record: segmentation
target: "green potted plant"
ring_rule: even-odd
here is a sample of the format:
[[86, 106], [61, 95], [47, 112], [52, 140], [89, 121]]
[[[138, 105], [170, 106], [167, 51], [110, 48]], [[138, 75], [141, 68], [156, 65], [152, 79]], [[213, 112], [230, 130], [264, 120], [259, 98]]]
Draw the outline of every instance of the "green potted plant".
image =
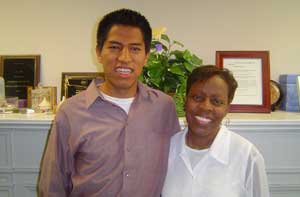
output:
[[153, 29], [153, 38], [151, 44], [151, 49], [148, 61], [144, 67], [142, 72], [139, 78], [142, 82], [153, 88], [158, 89], [168, 94], [172, 95], [176, 105], [176, 111], [179, 116], [184, 116], [183, 106], [185, 93], [186, 89], [186, 82], [187, 78], [194, 68], [202, 65], [202, 59], [193, 54], [187, 49], [181, 49], [185, 46], [176, 40], [172, 40], [165, 34], [166, 28], [162, 28], [158, 29]]

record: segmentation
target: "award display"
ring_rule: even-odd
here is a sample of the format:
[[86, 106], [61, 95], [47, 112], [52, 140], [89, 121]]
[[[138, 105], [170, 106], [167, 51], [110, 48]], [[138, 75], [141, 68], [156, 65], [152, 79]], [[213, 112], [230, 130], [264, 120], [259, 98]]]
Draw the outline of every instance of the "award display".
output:
[[68, 98], [86, 89], [88, 86], [92, 81], [94, 79], [97, 77], [102, 77], [103, 79], [103, 73], [95, 72], [63, 72], [62, 75], [61, 98], [62, 97]]
[[270, 75], [269, 52], [267, 51], [216, 51], [216, 65], [221, 68], [223, 67], [229, 69], [233, 74], [238, 83], [238, 87], [235, 93], [235, 96], [230, 106], [230, 112], [252, 112], [269, 113], [271, 108], [270, 105]]
[[19, 56], [1, 56], [0, 69], [0, 75], [4, 78], [5, 82], [5, 92], [6, 96], [14, 97], [18, 97], [20, 99], [27, 99], [27, 87], [29, 86], [33, 87], [37, 86], [39, 82], [40, 68], [40, 55], [21, 55]]
[[43, 87], [38, 87], [34, 89], [33, 89], [30, 87], [28, 87], [28, 106], [30, 107], [37, 112], [55, 111], [55, 109], [57, 102], [57, 88], [54, 86], [41, 86]]

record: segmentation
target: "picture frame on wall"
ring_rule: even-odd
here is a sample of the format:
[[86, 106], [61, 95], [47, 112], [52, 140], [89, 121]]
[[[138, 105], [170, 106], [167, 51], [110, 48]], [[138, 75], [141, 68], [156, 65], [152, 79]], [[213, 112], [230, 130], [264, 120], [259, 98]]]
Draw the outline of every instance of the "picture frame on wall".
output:
[[97, 77], [99, 77], [104, 78], [104, 74], [101, 72], [64, 72], [62, 73], [61, 88], [61, 100], [63, 96], [66, 98], [68, 98], [75, 95], [84, 90], [85, 90], [92, 81], [94, 79]]
[[300, 76], [297, 76], [296, 80], [297, 88], [298, 102], [300, 107]]
[[270, 104], [270, 70], [269, 55], [269, 51], [216, 51], [216, 66], [229, 69], [233, 74], [238, 83], [238, 87], [235, 94], [234, 99], [231, 104], [230, 108], [230, 112], [251, 113], [251, 112], [258, 113], [270, 113], [271, 109]]
[[18, 97], [19, 100], [26, 100], [28, 95], [27, 94], [27, 87], [31, 86], [32, 87], [36, 87], [40, 80], [40, 55], [5, 55], [0, 57], [0, 76], [4, 77], [5, 83], [5, 90], [6, 96], [13, 97]]

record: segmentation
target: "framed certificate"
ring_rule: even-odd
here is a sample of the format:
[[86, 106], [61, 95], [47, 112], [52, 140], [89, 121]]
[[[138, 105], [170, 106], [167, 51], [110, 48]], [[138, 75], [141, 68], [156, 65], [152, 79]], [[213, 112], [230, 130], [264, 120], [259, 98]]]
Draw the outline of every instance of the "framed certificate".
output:
[[300, 107], [300, 76], [297, 76], [296, 82], [297, 84], [297, 92], [299, 105]]
[[20, 99], [27, 99], [27, 86], [33, 87], [37, 86], [39, 82], [40, 70], [40, 55], [14, 55], [12, 56], [1, 56], [0, 67], [0, 75], [4, 77], [5, 83], [5, 90], [6, 96], [14, 97], [18, 97]]
[[269, 55], [269, 51], [216, 51], [216, 66], [226, 68], [230, 70], [233, 74], [238, 83], [238, 87], [236, 91], [235, 96], [231, 104], [230, 108], [230, 112], [254, 112], [269, 113], [271, 108], [270, 107], [270, 74]]
[[61, 93], [61, 99], [64, 95], [66, 99], [86, 89], [91, 82], [91, 81], [97, 77], [104, 77], [103, 73], [95, 72], [63, 72], [62, 74]]

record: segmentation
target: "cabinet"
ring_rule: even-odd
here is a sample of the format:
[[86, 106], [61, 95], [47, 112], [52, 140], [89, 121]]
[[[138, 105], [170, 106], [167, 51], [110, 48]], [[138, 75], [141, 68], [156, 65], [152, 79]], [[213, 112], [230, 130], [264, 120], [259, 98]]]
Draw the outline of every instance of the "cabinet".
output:
[[[269, 114], [245, 113], [233, 113], [228, 115], [224, 120], [223, 124], [225, 124], [232, 130], [245, 137], [255, 144], [264, 156], [266, 164], [271, 194], [272, 197], [300, 197], [300, 113], [292, 113], [277, 111]], [[43, 153], [48, 133], [54, 116], [42, 114], [0, 114], [0, 197], [31, 197], [36, 196], [36, 186], [40, 163]], [[181, 127], [185, 126], [184, 118], [180, 118]]]
[[40, 161], [42, 156], [47, 136], [54, 115], [34, 114], [0, 114], [0, 197], [31, 197], [36, 196], [36, 187], [39, 170]]

